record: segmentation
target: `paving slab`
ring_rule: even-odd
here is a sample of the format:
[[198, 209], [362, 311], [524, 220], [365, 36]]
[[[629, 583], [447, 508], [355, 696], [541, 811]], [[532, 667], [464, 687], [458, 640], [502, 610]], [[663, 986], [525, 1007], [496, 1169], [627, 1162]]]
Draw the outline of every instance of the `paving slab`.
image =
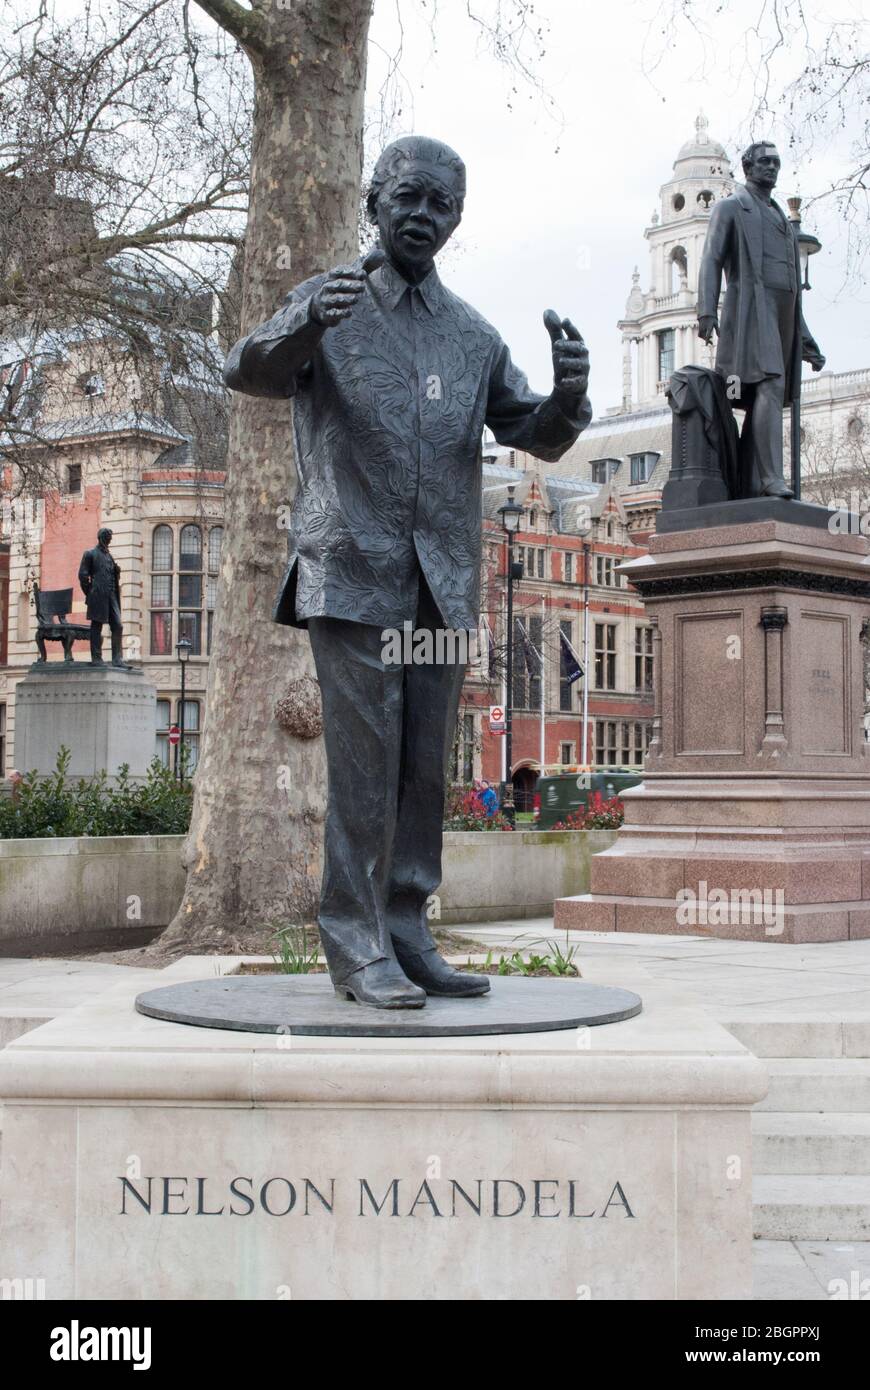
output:
[[865, 1301], [870, 1299], [870, 1241], [858, 1241], [847, 1243], [832, 1241], [797, 1241], [796, 1247], [803, 1260], [821, 1286], [826, 1296], [833, 1301], [858, 1300]]
[[757, 1301], [821, 1301], [826, 1297], [821, 1286], [794, 1243], [789, 1241], [755, 1239], [753, 1254], [753, 1298]]
[[753, 1255], [753, 1298], [758, 1301], [847, 1301], [866, 1300], [870, 1295], [870, 1241], [792, 1241], [755, 1239]]

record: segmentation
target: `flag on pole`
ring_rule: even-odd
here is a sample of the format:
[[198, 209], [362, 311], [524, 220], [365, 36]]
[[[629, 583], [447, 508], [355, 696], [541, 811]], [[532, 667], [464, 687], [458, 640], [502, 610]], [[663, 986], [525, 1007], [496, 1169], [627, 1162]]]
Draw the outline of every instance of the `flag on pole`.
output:
[[541, 655], [531, 642], [526, 631], [524, 623], [520, 619], [516, 619], [516, 625], [519, 630], [524, 661], [528, 675], [532, 677], [540, 675], [542, 667], [542, 660]]
[[583, 674], [583, 667], [573, 647], [564, 631], [560, 630], [560, 646], [563, 678], [569, 684], [576, 682]]

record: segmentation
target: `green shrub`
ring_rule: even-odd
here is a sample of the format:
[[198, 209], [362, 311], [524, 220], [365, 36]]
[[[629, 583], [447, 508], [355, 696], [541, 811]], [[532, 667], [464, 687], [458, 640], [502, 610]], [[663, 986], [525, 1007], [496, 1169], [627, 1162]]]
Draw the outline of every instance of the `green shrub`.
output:
[[189, 779], [182, 784], [155, 757], [143, 782], [132, 782], [127, 765], [122, 766], [115, 782], [110, 784], [104, 772], [91, 779], [69, 779], [68, 774], [70, 751], [62, 747], [54, 772], [44, 776], [32, 771], [22, 778], [13, 789], [11, 796], [0, 796], [0, 839], [20, 838], [176, 834], [187, 832], [190, 820], [192, 789]]

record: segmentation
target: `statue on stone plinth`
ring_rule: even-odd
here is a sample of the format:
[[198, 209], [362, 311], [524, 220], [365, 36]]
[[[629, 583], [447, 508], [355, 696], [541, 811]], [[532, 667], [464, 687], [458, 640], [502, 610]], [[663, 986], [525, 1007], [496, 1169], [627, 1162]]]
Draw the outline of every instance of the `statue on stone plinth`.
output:
[[80, 585], [87, 601], [86, 611], [90, 624], [91, 664], [98, 666], [105, 665], [102, 656], [102, 627], [107, 622], [110, 629], [113, 666], [130, 669], [122, 658], [123, 631], [120, 604], [120, 568], [108, 549], [114, 533], [108, 528], [101, 528], [98, 533], [98, 545], [83, 554], [78, 576]]
[[554, 386], [549, 397], [534, 394], [494, 327], [442, 284], [433, 262], [462, 218], [466, 169], [455, 151], [435, 140], [408, 137], [389, 145], [377, 162], [367, 202], [368, 216], [378, 229], [380, 248], [363, 259], [314, 276], [293, 289], [276, 315], [233, 346], [224, 371], [229, 388], [260, 396], [292, 398], [298, 480], [289, 539], [289, 561], [274, 612], [279, 623], [308, 629], [321, 691], [329, 782], [319, 926], [330, 973], [339, 994], [381, 1008], [420, 1008], [428, 994], [462, 996], [486, 994], [490, 981], [453, 970], [441, 959], [427, 923], [427, 900], [440, 882], [444, 788], [464, 671], [450, 642], [430, 643], [435, 660], [404, 665], [385, 655], [385, 638], [409, 624], [417, 634], [469, 633], [477, 627], [481, 557], [481, 438], [486, 425], [501, 443], [555, 462], [590, 422], [587, 351], [575, 326], [548, 310], [544, 321], [553, 344]]
[[[792, 224], [771, 196], [781, 168], [780, 156], [771, 141], [751, 143], [741, 158], [746, 183], [712, 207], [699, 276], [698, 335], [708, 343], [719, 333], [715, 371], [727, 381], [729, 400], [746, 413], [740, 439], [740, 479], [738, 496], [793, 497], [783, 475], [783, 409], [800, 389], [801, 360], [808, 362], [816, 372], [826, 363], [802, 316], [800, 258]], [[718, 310], [723, 272], [726, 280], [726, 292], [720, 325]]]

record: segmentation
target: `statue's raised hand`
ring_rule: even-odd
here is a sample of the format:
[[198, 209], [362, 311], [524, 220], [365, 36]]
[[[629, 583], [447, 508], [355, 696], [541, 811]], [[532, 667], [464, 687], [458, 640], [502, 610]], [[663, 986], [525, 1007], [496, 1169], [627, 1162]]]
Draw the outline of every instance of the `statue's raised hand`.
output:
[[366, 278], [385, 261], [385, 254], [380, 246], [375, 245], [359, 261], [335, 268], [329, 272], [323, 283], [312, 297], [310, 308], [310, 314], [313, 320], [325, 327], [332, 326], [349, 316], [364, 289]]
[[551, 339], [554, 375], [554, 394], [573, 401], [585, 395], [588, 387], [589, 365], [589, 354], [581, 335], [569, 319], [560, 319], [556, 312], [550, 309], [544, 313], [543, 320]]
[[360, 264], [356, 263], [337, 267], [330, 271], [321, 285], [312, 297], [309, 310], [311, 318], [317, 323], [325, 327], [334, 326], [350, 315], [365, 287], [366, 275]]

